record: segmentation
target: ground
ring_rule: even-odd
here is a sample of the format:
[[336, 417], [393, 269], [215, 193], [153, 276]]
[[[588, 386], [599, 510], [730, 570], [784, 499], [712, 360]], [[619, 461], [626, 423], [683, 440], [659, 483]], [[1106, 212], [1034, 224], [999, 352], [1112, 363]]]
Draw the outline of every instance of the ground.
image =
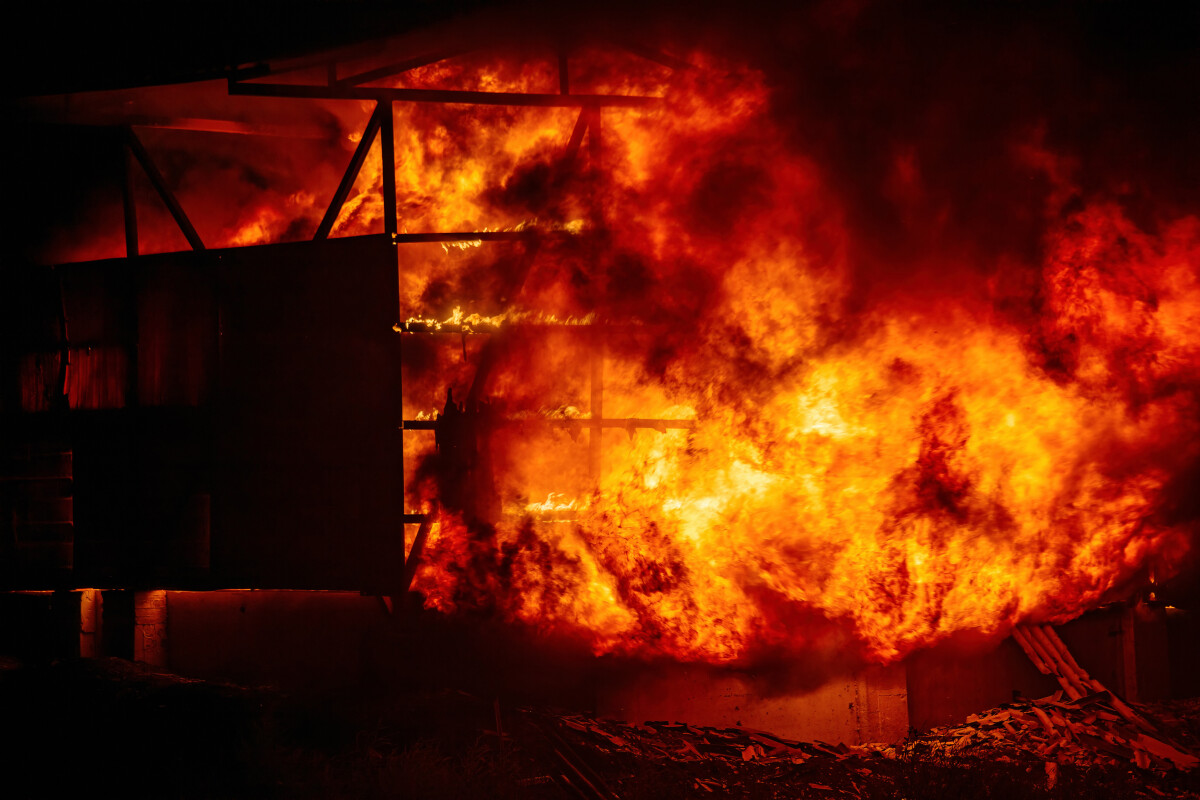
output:
[[[514, 706], [452, 690], [397, 695], [377, 704], [366, 698], [298, 698], [273, 690], [185, 679], [119, 659], [76, 659], [45, 663], [25, 663], [0, 659], [0, 702], [10, 743], [6, 747], [6, 797], [51, 798], [87, 792], [138, 798], [585, 798], [908, 798], [1200, 798], [1200, 769], [1184, 770], [1157, 756], [1145, 769], [1107, 753], [1056, 745], [1046, 757], [1046, 731], [1034, 739], [1016, 724], [1030, 705], [1015, 704], [889, 747], [850, 748], [839, 744], [791, 742], [757, 730], [704, 728], [673, 722], [618, 723], [560, 710]], [[1158, 737], [1190, 750], [1200, 732], [1200, 698], [1137, 708], [1155, 722]], [[1098, 700], [1077, 713], [1095, 719]], [[1076, 728], [1075, 742], [1091, 741]]]

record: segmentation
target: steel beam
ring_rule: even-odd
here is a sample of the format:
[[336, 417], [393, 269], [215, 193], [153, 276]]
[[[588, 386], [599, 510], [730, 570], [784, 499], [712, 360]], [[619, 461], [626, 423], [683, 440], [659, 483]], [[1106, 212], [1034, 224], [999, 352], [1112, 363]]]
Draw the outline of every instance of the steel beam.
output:
[[[590, 359], [590, 411], [591, 421], [589, 433], [589, 469], [593, 479], [599, 482], [602, 468], [603, 366], [605, 347], [604, 331], [597, 327], [593, 332]], [[589, 131], [588, 135], [590, 166], [593, 174], [592, 189], [592, 213], [594, 227], [599, 231], [604, 223], [601, 191], [598, 178], [603, 163], [601, 109], [597, 107], [590, 110]], [[593, 277], [594, 293], [593, 303], [595, 308], [603, 308], [606, 291], [606, 277], [604, 273], [604, 252], [597, 252], [593, 262], [595, 273]]]
[[126, 251], [126, 258], [136, 257], [139, 253], [139, 245], [136, 210], [136, 204], [133, 192], [133, 155], [127, 143], [123, 141], [120, 148], [121, 165], [122, 194]]
[[575, 95], [402, 88], [379, 88], [338, 85], [334, 87], [325, 86], [236, 82], [231, 80], [227, 89], [231, 95], [243, 95], [290, 98], [375, 100], [381, 102], [428, 102], [432, 103], [546, 107], [648, 107], [661, 102], [662, 98], [649, 96], [598, 95], [592, 94]]
[[384, 206], [384, 232], [394, 238], [397, 232], [397, 208], [394, 139], [394, 118], [392, 101], [380, 102], [379, 107], [382, 111], [380, 134], [382, 170], [382, 187]]
[[581, 148], [584, 135], [588, 128], [588, 123], [591, 116], [590, 110], [585, 108], [581, 110], [571, 134], [564, 157], [564, 163], [568, 166], [572, 165], [575, 161]]

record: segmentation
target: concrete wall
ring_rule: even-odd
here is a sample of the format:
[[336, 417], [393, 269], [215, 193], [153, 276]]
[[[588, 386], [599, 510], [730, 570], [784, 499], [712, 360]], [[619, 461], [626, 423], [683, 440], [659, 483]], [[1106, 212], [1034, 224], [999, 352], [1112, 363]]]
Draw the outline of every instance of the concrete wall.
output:
[[192, 592], [174, 591], [167, 593], [167, 618], [168, 664], [173, 671], [187, 676], [260, 685], [270, 684], [294, 691], [316, 690], [333, 691], [354, 686], [361, 682], [372, 641], [386, 639], [388, 619], [377, 598], [353, 592], [231, 591]]
[[769, 731], [788, 738], [855, 744], [871, 741], [894, 741], [905, 737], [909, 728], [905, 666], [873, 667], [853, 674], [837, 676], [812, 689], [789, 688], [753, 675], [698, 666], [672, 665], [628, 679], [624, 684], [599, 691], [596, 710], [600, 716], [635, 721], [679, 721], [708, 726], [739, 726]]
[[913, 654], [908, 661], [908, 708], [911, 725], [919, 731], [963, 721], [966, 716], [1012, 701], [1017, 695], [1033, 698], [1049, 695], [1059, 687], [1054, 678], [1040, 674], [1015, 641], [1010, 638], [996, 644], [977, 643], [973, 645], [953, 642]]
[[288, 690], [328, 694], [377, 684], [379, 692], [398, 684], [437, 683], [541, 702], [565, 702], [609, 717], [639, 720], [676, 720], [712, 726], [740, 725], [794, 738], [837, 742], [892, 741], [905, 737], [909, 728], [905, 667], [876, 668], [834, 678], [821, 686], [796, 689], [777, 679], [687, 665], [623, 665], [616, 667], [580, 652], [556, 650], [552, 644], [476, 626], [458, 630], [453, 624], [411, 625], [399, 636], [396, 620], [385, 613], [378, 599], [348, 592], [239, 591], [195, 592], [167, 592], [167, 648], [170, 669], [188, 676], [279, 686]]
[[[1058, 628], [1059, 634], [1078, 662], [1091, 676], [1129, 701], [1153, 701], [1171, 697], [1171, 661], [1166, 608], [1160, 605], [1139, 603], [1132, 606], [1118, 604], [1095, 610]], [[1179, 641], [1178, 647], [1186, 647], [1186, 641]]]
[[[192, 677], [263, 685], [339, 698], [356, 696], [371, 704], [413, 689], [455, 688], [513, 703], [554, 704], [630, 721], [660, 720], [762, 729], [793, 738], [852, 743], [900, 740], [913, 728], [920, 730], [952, 723], [1019, 697], [1043, 697], [1059, 689], [1054, 679], [1040, 674], [1013, 640], [947, 644], [915, 654], [903, 664], [826, 677], [804, 672], [804, 665], [755, 674], [694, 665], [648, 664], [595, 657], [578, 643], [550, 641], [537, 631], [478, 620], [452, 619], [414, 609], [389, 613], [378, 598], [351, 592], [274, 591], [148, 592], [82, 590], [77, 592], [0, 592], [0, 654], [36, 659], [80, 655], [130, 657]], [[1200, 694], [1200, 618], [1194, 612], [1157, 606], [1111, 606], [1057, 628], [1079, 663], [1105, 685], [1133, 701]]]
[[[1200, 680], [1188, 680], [1200, 648], [1196, 641], [1200, 626], [1185, 613], [1177, 610], [1170, 616], [1163, 606], [1141, 603], [1133, 605], [1116, 604], [1090, 612], [1056, 629], [1079, 664], [1106, 687], [1129, 701], [1148, 701], [1196, 695]], [[1056, 679], [1039, 674], [1021, 648], [1010, 638], [996, 645], [968, 648], [954, 644], [919, 652], [909, 659], [909, 712], [913, 727], [921, 730], [962, 720], [965, 716], [1012, 700], [1014, 696], [1043, 697], [1060, 689]]]
[[1176, 608], [1166, 608], [1166, 625], [1169, 647], [1169, 663], [1172, 697], [1177, 698], [1200, 697], [1200, 615], [1194, 611]]

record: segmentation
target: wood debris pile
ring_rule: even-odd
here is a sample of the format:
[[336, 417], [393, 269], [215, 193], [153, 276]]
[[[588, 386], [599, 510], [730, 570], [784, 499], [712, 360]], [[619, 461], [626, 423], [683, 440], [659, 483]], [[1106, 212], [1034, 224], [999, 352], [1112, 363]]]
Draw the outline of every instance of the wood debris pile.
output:
[[1017, 625], [1012, 635], [1041, 674], [1054, 676], [1062, 688], [1053, 696], [1039, 701], [1005, 706], [981, 716], [968, 716], [967, 725], [945, 730], [947, 735], [955, 737], [953, 747], [959, 750], [972, 744], [998, 741], [1060, 763], [1133, 763], [1142, 768], [1191, 770], [1200, 762], [1190, 749], [1171, 738], [1143, 714], [1132, 708], [1083, 670], [1051, 625]]
[[637, 724], [597, 719], [581, 715], [555, 715], [556, 722], [583, 735], [593, 748], [606, 753], [621, 752], [644, 758], [665, 758], [677, 761], [715, 760], [736, 763], [752, 761], [767, 762], [788, 761], [798, 764], [816, 756], [838, 759], [867, 751], [842, 744], [833, 745], [820, 742], [803, 742], [791, 740], [766, 732], [743, 728], [721, 728], [698, 726], [681, 723], [651, 722]]
[[642, 797], [653, 789], [698, 796], [777, 797], [781, 787], [804, 796], [874, 797], [973, 796], [984, 785], [990, 797], [1092, 796], [1197, 797], [1200, 742], [1200, 704], [1163, 703], [1161, 708], [1131, 706], [1086, 673], [1050, 626], [1021, 626], [1013, 636], [1040, 671], [1056, 678], [1062, 688], [1050, 697], [1009, 703], [967, 718], [964, 723], [938, 728], [899, 743], [852, 746], [793, 740], [755, 729], [660, 722], [632, 723], [527, 709], [520, 715], [536, 736], [529, 741], [546, 743], [537, 764], [554, 765], [546, 779], [590, 800], [613, 800], [628, 791]]
[[1119, 700], [1105, 690], [1075, 700], [1063, 698], [1062, 691], [1041, 700], [1010, 703], [983, 714], [969, 716], [965, 724], [934, 729], [921, 738], [924, 743], [940, 745], [956, 755], [988, 755], [992, 751], [1022, 751], [1042, 760], [1082, 765], [1133, 763], [1142, 768], [1190, 770], [1200, 763], [1188, 748], [1174, 741], [1139, 714], [1135, 723], [1116, 711]]
[[[805, 796], [869, 797], [868, 785], [890, 782], [886, 772], [895, 772], [894, 765], [868, 749], [793, 740], [762, 731], [739, 727], [723, 728], [664, 722], [628, 723], [575, 714], [554, 713], [524, 709], [523, 720], [553, 746], [543, 752], [542, 764], [557, 763], [548, 777], [557, 785], [589, 800], [614, 800], [631, 791], [636, 796], [669, 796], [776, 797], [781, 787], [803, 791]], [[865, 767], [868, 758], [886, 766], [885, 774], [877, 775]]]

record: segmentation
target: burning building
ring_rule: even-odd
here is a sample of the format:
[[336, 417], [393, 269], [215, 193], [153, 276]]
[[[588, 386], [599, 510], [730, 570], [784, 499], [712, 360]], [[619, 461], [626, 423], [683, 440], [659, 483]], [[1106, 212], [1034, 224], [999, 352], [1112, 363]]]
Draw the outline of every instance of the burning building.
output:
[[489, 6], [447, 19], [367, 21], [285, 46], [135, 71], [43, 77], [16, 105], [33, 158], [17, 180], [36, 198], [4, 264], [5, 611], [12, 648], [30, 653], [127, 655], [195, 674], [259, 681], [382, 673], [372, 640], [399, 618], [405, 648], [503, 654], [487, 670], [548, 677], [522, 659], [532, 641], [585, 677], [558, 680], [604, 715], [749, 725], [799, 737], [885, 742], [1005, 701], [1096, 678], [1131, 701], [1191, 693], [1200, 367], [1200, 207], [1193, 16], [1152, 22], [1123, 6], [968, 10], [938, 6], [917, 17], [865, 3], [827, 1], [776, 17], [766, 13], [589, 17]]

